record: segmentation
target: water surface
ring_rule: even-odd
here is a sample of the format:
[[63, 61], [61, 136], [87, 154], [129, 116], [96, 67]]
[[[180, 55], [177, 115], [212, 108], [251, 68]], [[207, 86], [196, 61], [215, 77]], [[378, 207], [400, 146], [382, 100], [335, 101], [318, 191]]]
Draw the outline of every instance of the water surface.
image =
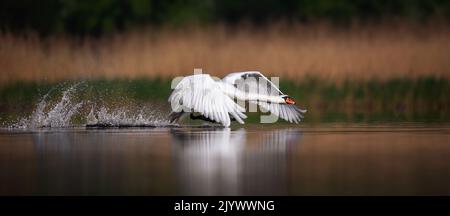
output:
[[126, 128], [97, 129], [93, 128], [29, 129], [0, 129], [0, 195], [7, 195], [450, 195], [450, 126], [445, 124], [432, 125], [412, 124], [378, 125], [318, 124], [297, 126], [287, 125], [252, 125], [241, 128]]

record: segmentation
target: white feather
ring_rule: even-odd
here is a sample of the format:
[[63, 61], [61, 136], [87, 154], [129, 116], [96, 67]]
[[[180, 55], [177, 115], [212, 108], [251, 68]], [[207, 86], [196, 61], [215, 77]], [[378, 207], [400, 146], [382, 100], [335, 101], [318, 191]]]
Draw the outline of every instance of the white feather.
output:
[[[222, 80], [216, 81], [208, 74], [199, 74], [186, 77], [181, 80], [177, 85], [170, 96], [169, 101], [172, 105], [174, 111], [197, 112], [212, 120], [220, 123], [226, 127], [230, 127], [230, 115], [238, 122], [242, 124], [247, 117], [244, 113], [245, 109], [236, 103], [233, 99], [245, 100], [257, 104], [261, 108], [267, 110], [285, 120], [294, 123], [298, 123], [302, 117], [301, 113], [307, 112], [293, 105], [285, 104], [284, 100], [281, 96], [285, 96], [276, 85], [271, 82], [259, 72], [255, 71], [242, 72], [232, 73], [223, 78]], [[264, 94], [260, 92], [245, 92], [235, 86], [238, 80], [243, 80], [245, 76], [264, 80], [270, 89], [271, 93]]]

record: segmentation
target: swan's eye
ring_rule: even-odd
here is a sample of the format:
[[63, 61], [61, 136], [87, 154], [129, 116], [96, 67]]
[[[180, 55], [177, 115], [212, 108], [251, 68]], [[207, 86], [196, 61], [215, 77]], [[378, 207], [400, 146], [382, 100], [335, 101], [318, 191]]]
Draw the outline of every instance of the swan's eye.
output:
[[287, 96], [285, 97], [284, 97], [286, 104], [295, 104], [296, 102], [292, 99], [294, 98], [292, 98], [288, 96]]

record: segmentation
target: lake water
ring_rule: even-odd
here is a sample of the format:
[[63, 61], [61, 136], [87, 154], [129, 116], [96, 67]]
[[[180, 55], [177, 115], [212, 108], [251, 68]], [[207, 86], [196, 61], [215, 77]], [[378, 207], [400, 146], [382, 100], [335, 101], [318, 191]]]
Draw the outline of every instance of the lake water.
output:
[[450, 195], [450, 125], [395, 124], [369, 125], [344, 124], [294, 125], [252, 125], [241, 128], [113, 128], [109, 129], [87, 128], [45, 129], [0, 129], [0, 195]]

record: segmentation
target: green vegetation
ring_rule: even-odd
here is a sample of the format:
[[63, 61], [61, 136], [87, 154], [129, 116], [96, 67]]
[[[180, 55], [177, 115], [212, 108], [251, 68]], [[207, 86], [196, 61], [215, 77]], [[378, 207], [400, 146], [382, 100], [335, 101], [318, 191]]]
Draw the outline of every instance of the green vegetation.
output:
[[[415, 79], [392, 79], [385, 81], [378, 80], [362, 81], [346, 81], [338, 83], [310, 77], [297, 82], [282, 81], [280, 85], [282, 90], [296, 99], [300, 107], [309, 109], [305, 122], [396, 122], [401, 121], [440, 122], [448, 122], [450, 118], [450, 85], [447, 79], [442, 79], [430, 77]], [[142, 78], [129, 80], [119, 79], [110, 80], [104, 79], [88, 81], [82, 81], [83, 94], [78, 96], [86, 99], [99, 101], [114, 100], [122, 104], [127, 104], [135, 102], [139, 104], [151, 103], [162, 104], [170, 109], [166, 100], [171, 91], [170, 80], [161, 78], [153, 79]], [[0, 121], [12, 120], [30, 113], [35, 107], [38, 101], [48, 92], [52, 89], [62, 89], [78, 81], [71, 81], [58, 84], [38, 83], [27, 83], [21, 82], [0, 87]], [[250, 114], [249, 122], [257, 122], [258, 115]]]
[[74, 0], [44, 0], [40, 1], [18, 0], [2, 0], [0, 4], [0, 27], [7, 30], [19, 31], [32, 29], [45, 34], [61, 32], [84, 34], [96, 34], [130, 29], [137, 26], [148, 25], [158, 26], [165, 25], [173, 25], [223, 23], [234, 24], [246, 21], [256, 24], [262, 24], [276, 20], [286, 20], [292, 22], [307, 22], [319, 20], [323, 20], [346, 24], [356, 20], [363, 22], [381, 20], [387, 18], [403, 18], [411, 20], [424, 21], [432, 17], [438, 17], [446, 20], [450, 19], [450, 1], [436, 0], [291, 0], [287, 1], [269, 0], [166, 0], [162, 1], [156, 0], [100, 0], [96, 1]]
[[284, 90], [296, 98], [299, 98], [299, 102], [310, 109], [309, 115], [313, 118], [312, 121], [349, 121], [364, 122], [383, 121], [387, 122], [392, 121], [448, 121], [450, 116], [448, 111], [450, 103], [450, 86], [447, 79], [439, 79], [431, 77], [411, 79], [392, 79], [385, 81], [376, 80], [362, 81], [345, 81], [339, 84], [311, 78], [295, 83], [280, 83]]

